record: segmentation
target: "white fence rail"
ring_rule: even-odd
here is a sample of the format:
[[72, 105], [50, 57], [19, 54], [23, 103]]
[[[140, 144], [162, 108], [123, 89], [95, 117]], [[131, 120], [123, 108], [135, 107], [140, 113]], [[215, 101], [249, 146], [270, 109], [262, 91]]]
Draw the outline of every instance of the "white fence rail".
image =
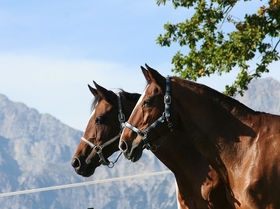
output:
[[153, 172], [140, 174], [136, 175], [120, 177], [113, 178], [100, 180], [90, 181], [85, 182], [68, 184], [55, 186], [39, 188], [32, 189], [19, 191], [3, 193], [0, 193], [0, 198], [12, 196], [28, 194], [41, 192], [45, 191], [49, 191], [63, 189], [78, 187], [92, 185], [96, 184], [107, 183], [116, 181], [120, 181], [138, 178], [144, 178], [152, 176], [162, 175], [167, 174], [171, 174], [172, 172], [168, 170], [165, 171], [155, 172]]

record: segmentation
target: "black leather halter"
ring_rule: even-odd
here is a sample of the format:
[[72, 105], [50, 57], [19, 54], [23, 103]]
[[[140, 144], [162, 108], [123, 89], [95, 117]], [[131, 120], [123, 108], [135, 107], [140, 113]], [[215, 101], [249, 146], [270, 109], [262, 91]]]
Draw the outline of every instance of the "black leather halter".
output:
[[142, 137], [142, 141], [144, 142], [144, 148], [148, 149], [149, 150], [155, 150], [156, 146], [151, 144], [148, 140], [147, 136], [149, 132], [160, 124], [165, 122], [166, 120], [167, 124], [167, 125], [171, 132], [173, 132], [173, 125], [170, 119], [170, 112], [171, 96], [170, 83], [170, 79], [168, 76], [166, 79], [166, 92], [164, 98], [165, 109], [161, 117], [160, 117], [152, 124], [145, 130], [140, 130], [127, 122], [124, 123], [124, 127], [125, 126], [133, 131]]
[[100, 163], [109, 167], [112, 168], [119, 158], [122, 153], [121, 151], [115, 161], [110, 161], [106, 158], [104, 156], [102, 150], [106, 147], [113, 143], [117, 140], [119, 140], [122, 132], [124, 121], [125, 123], [125, 116], [122, 110], [122, 107], [120, 95], [118, 93], [118, 106], [119, 108], [118, 119], [120, 123], [120, 130], [119, 134], [109, 140], [103, 144], [99, 146], [94, 144], [85, 138], [83, 137], [81, 137], [81, 141], [82, 140], [88, 144], [91, 148], [95, 150], [98, 155], [100, 160], [99, 161]]

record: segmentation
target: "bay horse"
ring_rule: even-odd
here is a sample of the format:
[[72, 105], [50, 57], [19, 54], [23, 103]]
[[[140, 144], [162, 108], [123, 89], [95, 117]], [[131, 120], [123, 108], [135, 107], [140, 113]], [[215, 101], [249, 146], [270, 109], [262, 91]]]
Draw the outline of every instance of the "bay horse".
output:
[[[255, 111], [247, 107], [236, 100], [204, 85], [174, 77], [166, 78], [147, 65], [148, 73], [144, 73], [147, 83], [147, 87], [130, 116], [123, 130], [119, 146], [126, 158], [136, 162], [141, 156], [143, 147], [152, 147], [162, 143], [158, 139], [168, 134], [173, 130], [178, 130], [184, 133], [198, 151], [209, 163], [216, 172], [225, 188], [224, 192], [228, 201], [237, 209], [280, 209], [280, 203], [280, 132], [280, 116]], [[179, 139], [172, 139], [168, 150], [178, 156], [183, 155], [186, 150], [175, 150], [174, 147], [179, 143]], [[184, 166], [185, 162], [180, 160], [179, 164]]]
[[[179, 191], [178, 198], [181, 208], [194, 209], [198, 208], [201, 209], [207, 208], [220, 209], [230, 209], [232, 208], [227, 201], [225, 196], [224, 187], [219, 180], [216, 171], [210, 168], [208, 162], [201, 157], [200, 153], [195, 150], [190, 140], [179, 140], [187, 138], [181, 131], [174, 131], [173, 133], [169, 133], [158, 141], [165, 141], [156, 150], [152, 150], [155, 155], [174, 173]], [[109, 165], [108, 157], [118, 150], [118, 142], [115, 141], [109, 144], [115, 137], [120, 137], [119, 132], [121, 131], [120, 122], [129, 117], [140, 96], [139, 94], [122, 91], [118, 94], [108, 90], [94, 82], [96, 89], [90, 86], [89, 89], [95, 98], [92, 107], [95, 108], [92, 113], [83, 137], [72, 160], [72, 165], [78, 174], [87, 177], [93, 174], [96, 168], [102, 164]], [[176, 152], [183, 149], [185, 151], [183, 155], [177, 156]], [[107, 145], [104, 149], [95, 149], [95, 146], [102, 146]], [[177, 145], [172, 145], [172, 139], [178, 140]], [[103, 157], [98, 155], [97, 151], [103, 150]], [[175, 151], [170, 150], [171, 144]], [[142, 69], [145, 74], [147, 71]], [[125, 115], [120, 117], [123, 113]]]
[[93, 175], [95, 169], [102, 164], [111, 168], [120, 156], [120, 154], [114, 162], [110, 162], [108, 159], [111, 155], [118, 151], [119, 151], [118, 146], [122, 124], [125, 120], [125, 117], [129, 117], [130, 114], [140, 96], [139, 94], [122, 91], [118, 94], [115, 93], [106, 89], [94, 82], [96, 89], [88, 85], [90, 91], [94, 97], [91, 107], [92, 113], [81, 141], [78, 146], [71, 163], [77, 174], [87, 177]]

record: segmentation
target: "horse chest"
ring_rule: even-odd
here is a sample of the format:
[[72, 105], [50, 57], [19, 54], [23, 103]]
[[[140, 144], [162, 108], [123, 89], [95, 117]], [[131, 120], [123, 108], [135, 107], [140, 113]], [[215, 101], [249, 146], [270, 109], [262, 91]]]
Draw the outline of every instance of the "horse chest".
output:
[[275, 141], [275, 137], [266, 137], [260, 136], [254, 145], [248, 150], [239, 164], [236, 169], [232, 169], [232, 180], [231, 178], [233, 193], [234, 191], [235, 196], [241, 204], [241, 206], [236, 208], [245, 209], [249, 208], [252, 209], [279, 209], [280, 207], [279, 192], [280, 194], [280, 161], [279, 150], [275, 149], [276, 145], [279, 147], [279, 140]]

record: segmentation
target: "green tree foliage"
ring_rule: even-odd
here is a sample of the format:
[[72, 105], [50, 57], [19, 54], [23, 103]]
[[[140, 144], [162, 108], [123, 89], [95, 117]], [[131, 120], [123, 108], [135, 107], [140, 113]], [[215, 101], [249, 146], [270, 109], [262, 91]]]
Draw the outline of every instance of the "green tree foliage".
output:
[[[250, 0], [185, 0], [170, 0], [175, 8], [184, 7], [190, 12], [194, 10], [194, 14], [183, 22], [175, 24], [167, 23], [164, 25], [165, 33], [160, 35], [157, 39], [157, 43], [162, 46], [169, 46], [174, 42], [179, 44], [185, 52], [179, 51], [175, 54], [172, 60], [174, 67], [172, 71], [181, 77], [187, 79], [195, 80], [200, 77], [215, 74], [227, 73], [234, 69], [238, 69], [239, 73], [231, 86], [226, 86], [226, 94], [233, 96], [237, 93], [242, 95], [244, 90], [246, 90], [249, 83], [253, 78], [258, 78], [265, 72], [269, 72], [269, 64], [280, 59], [277, 47], [280, 41], [280, 0], [269, 0], [264, 2], [262, 7], [252, 14], [246, 14], [242, 17], [234, 17], [231, 13], [232, 9], [239, 3], [246, 5]], [[250, 68], [250, 63], [253, 60], [256, 64], [255, 70]], [[158, 5], [165, 4], [167, 0], [157, 0]], [[232, 31], [225, 31], [225, 24], [228, 28], [232, 28]]]

